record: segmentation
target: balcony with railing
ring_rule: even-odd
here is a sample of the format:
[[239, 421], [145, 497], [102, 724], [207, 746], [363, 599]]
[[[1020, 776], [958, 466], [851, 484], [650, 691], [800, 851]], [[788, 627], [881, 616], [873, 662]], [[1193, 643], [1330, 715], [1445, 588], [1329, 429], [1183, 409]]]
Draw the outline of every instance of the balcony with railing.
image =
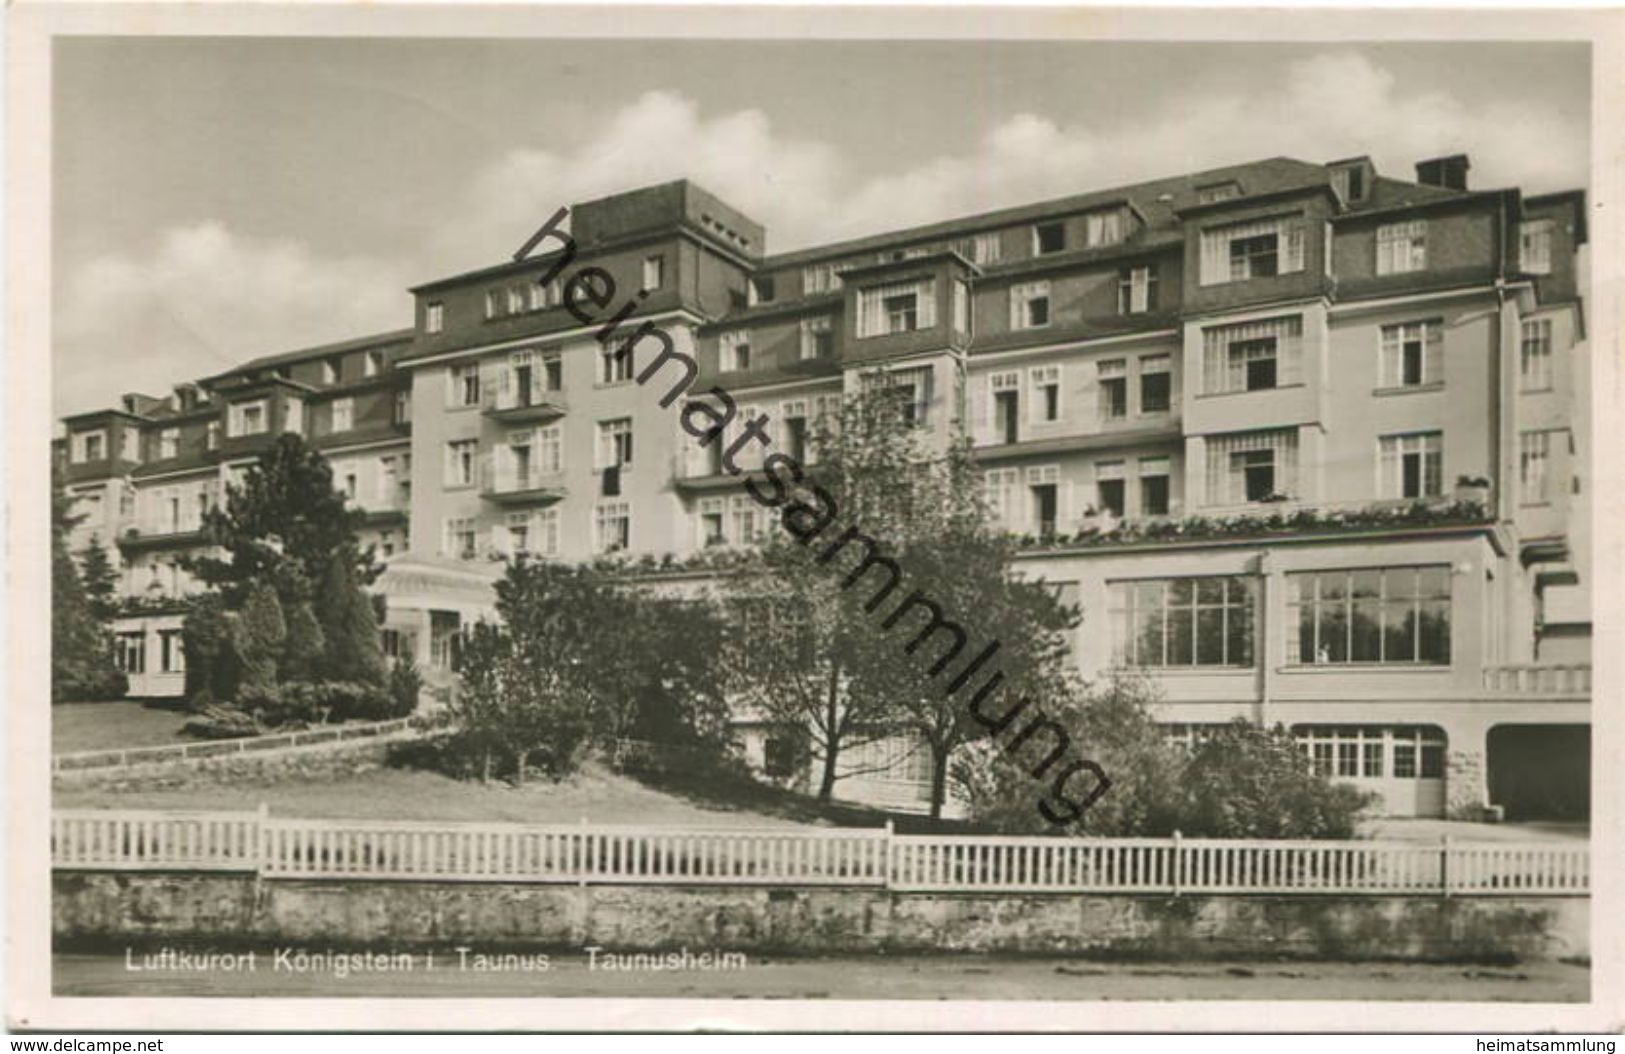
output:
[[201, 516], [192, 515], [175, 518], [143, 518], [128, 524], [119, 536], [118, 545], [126, 552], [148, 549], [179, 548], [201, 544], [203, 540]]
[[515, 459], [510, 452], [509, 456], [488, 456], [481, 462], [481, 491], [485, 499], [500, 505], [542, 504], [560, 500], [565, 494], [564, 475], [562, 470], [542, 471], [533, 458]]
[[548, 388], [539, 383], [517, 383], [510, 377], [507, 384], [501, 384], [486, 390], [482, 400], [483, 413], [497, 420], [514, 423], [543, 420], [561, 416], [567, 412], [568, 402], [565, 391], [559, 388]]
[[1566, 665], [1518, 664], [1484, 667], [1484, 689], [1489, 695], [1525, 698], [1589, 698], [1591, 690], [1591, 666], [1578, 664]]

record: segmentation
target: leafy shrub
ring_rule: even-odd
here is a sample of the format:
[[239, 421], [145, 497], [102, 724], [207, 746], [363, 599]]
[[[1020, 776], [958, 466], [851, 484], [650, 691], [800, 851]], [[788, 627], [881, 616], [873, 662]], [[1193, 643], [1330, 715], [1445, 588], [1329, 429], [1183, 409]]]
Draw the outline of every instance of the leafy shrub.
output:
[[329, 708], [328, 721], [386, 720], [391, 716], [392, 698], [386, 691], [374, 685], [350, 681], [330, 681], [320, 685]]
[[211, 706], [205, 713], [188, 721], [183, 727], [183, 733], [205, 739], [223, 739], [252, 737], [260, 734], [260, 728], [252, 716], [238, 709], [230, 707]]
[[488, 753], [476, 737], [459, 732], [432, 736], [389, 744], [386, 755], [386, 763], [391, 767], [429, 771], [459, 779], [469, 779], [483, 776]]
[[281, 689], [277, 685], [250, 684], [242, 685], [235, 702], [235, 709], [254, 718], [257, 722], [261, 721], [273, 725], [282, 723], [284, 702]]
[[236, 696], [242, 668], [234, 646], [234, 616], [227, 610], [223, 599], [218, 594], [206, 594], [194, 600], [182, 624], [182, 638], [185, 663], [185, 695], [194, 709], [199, 711], [219, 700], [228, 700]]
[[391, 706], [390, 717], [406, 717], [414, 713], [417, 708], [424, 681], [418, 668], [410, 659], [397, 661], [391, 668], [387, 688]]

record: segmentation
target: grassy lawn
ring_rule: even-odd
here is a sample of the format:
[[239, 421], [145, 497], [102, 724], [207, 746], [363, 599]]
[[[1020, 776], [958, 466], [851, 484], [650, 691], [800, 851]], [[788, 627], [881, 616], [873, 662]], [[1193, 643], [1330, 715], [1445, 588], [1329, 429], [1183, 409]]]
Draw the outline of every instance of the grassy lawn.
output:
[[131, 701], [98, 703], [70, 703], [53, 706], [51, 712], [52, 752], [59, 753], [124, 748], [196, 741], [179, 733], [191, 715], [183, 711]]
[[501, 782], [459, 781], [430, 772], [387, 768], [369, 770], [341, 779], [284, 780], [273, 783], [206, 783], [152, 790], [111, 790], [88, 788], [57, 788], [52, 803], [59, 808], [184, 809], [253, 810], [265, 801], [273, 814], [290, 817], [468, 821], [573, 824], [583, 819], [596, 824], [741, 828], [792, 828], [804, 825], [797, 818], [755, 812], [740, 806], [666, 793], [594, 766], [559, 784], [538, 780], [520, 789]]

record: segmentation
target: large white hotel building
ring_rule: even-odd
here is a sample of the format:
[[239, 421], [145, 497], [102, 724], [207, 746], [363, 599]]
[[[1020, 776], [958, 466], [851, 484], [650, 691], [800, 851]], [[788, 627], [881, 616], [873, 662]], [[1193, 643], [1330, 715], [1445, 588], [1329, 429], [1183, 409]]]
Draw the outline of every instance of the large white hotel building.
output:
[[[1021, 569], [1081, 602], [1086, 618], [1072, 650], [1088, 674], [1125, 664], [1153, 672], [1172, 736], [1240, 717], [1291, 727], [1323, 770], [1379, 792], [1390, 815], [1584, 816], [1589, 784], [1589, 580], [1586, 497], [1585, 194], [1469, 189], [1466, 156], [1418, 163], [1414, 182], [1379, 174], [1365, 157], [1318, 164], [1279, 158], [1068, 197], [784, 254], [766, 254], [763, 227], [688, 181], [669, 183], [572, 206], [575, 267], [602, 267], [623, 294], [643, 293], [627, 327], [654, 320], [702, 364], [695, 390], [725, 386], [749, 416], [769, 414], [776, 448], [802, 455], [809, 422], [875, 367], [912, 386], [915, 424], [937, 437], [970, 433], [996, 514], [1026, 540]], [[179, 601], [196, 586], [174, 562], [200, 545], [200, 515], [279, 432], [300, 431], [332, 460], [336, 480], [368, 514], [368, 536], [386, 563], [387, 645], [447, 683], [460, 627], [489, 613], [501, 554], [522, 550], [566, 561], [617, 551], [655, 557], [751, 543], [770, 524], [659, 400], [670, 385], [635, 383], [640, 364], [608, 351], [561, 303], [545, 254], [418, 285], [409, 328], [265, 357], [156, 397], [128, 394], [117, 407], [68, 417], [57, 452], [81, 514], [76, 545], [99, 539], [118, 559], [131, 609], [118, 625], [120, 656], [138, 696], [179, 692]], [[846, 796], [909, 803], [925, 793], [924, 760], [902, 749], [891, 771], [843, 782]], [[1245, 517], [1290, 519], [1286, 529], [1238, 529]], [[767, 764], [764, 736], [745, 729], [752, 759]]]

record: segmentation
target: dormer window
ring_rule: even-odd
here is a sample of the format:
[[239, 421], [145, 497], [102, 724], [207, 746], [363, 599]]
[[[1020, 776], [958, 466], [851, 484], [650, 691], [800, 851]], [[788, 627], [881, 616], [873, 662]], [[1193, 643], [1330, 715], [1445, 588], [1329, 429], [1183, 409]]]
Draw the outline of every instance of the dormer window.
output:
[[434, 334], [442, 332], [444, 328], [444, 306], [443, 302], [436, 301], [427, 303], [425, 307], [425, 318], [424, 327], [426, 333]]
[[1386, 275], [1419, 271], [1426, 268], [1426, 220], [1413, 220], [1407, 222], [1385, 225], [1378, 228], [1376, 270], [1377, 275]]
[[1207, 229], [1201, 233], [1201, 285], [1213, 285], [1298, 272], [1304, 270], [1304, 240], [1302, 222], [1294, 218], [1276, 218]]
[[158, 456], [162, 459], [169, 459], [177, 457], [179, 453], [179, 439], [180, 433], [178, 428], [166, 428], [159, 433]]
[[1210, 204], [1241, 197], [1241, 189], [1239, 184], [1233, 181], [1206, 185], [1197, 188], [1198, 204]]
[[722, 334], [719, 339], [720, 369], [724, 372], [748, 371], [751, 367], [751, 349], [748, 332], [741, 330], [734, 330]]
[[1355, 165], [1333, 171], [1333, 185], [1340, 197], [1347, 203], [1361, 202], [1366, 196], [1366, 183], [1363, 170]]
[[772, 302], [775, 298], [775, 281], [771, 275], [749, 278], [747, 285], [747, 304], [751, 306]]
[[1520, 230], [1520, 267], [1526, 273], [1544, 275], [1550, 274], [1552, 269], [1551, 254], [1552, 235], [1555, 225], [1551, 219], [1540, 219], [1522, 223]]
[[321, 365], [322, 379], [323, 383], [329, 385], [338, 383], [341, 375], [339, 359], [335, 358], [324, 359]]
[[1050, 325], [1050, 283], [1046, 280], [1013, 286], [1011, 290], [1011, 329], [1018, 330], [1040, 328]]
[[1119, 208], [1089, 213], [1086, 217], [1086, 246], [1091, 248], [1119, 244], [1126, 238], [1125, 210]]
[[1066, 248], [1065, 228], [1063, 223], [1058, 221], [1035, 225], [1033, 232], [1034, 255], [1039, 256], [1061, 252]]
[[106, 435], [104, 431], [97, 431], [81, 433], [75, 436], [73, 461], [78, 462], [98, 461], [106, 457]]
[[377, 376], [382, 371], [384, 363], [384, 353], [380, 351], [370, 351], [365, 354], [363, 361], [364, 376], [369, 377]]

